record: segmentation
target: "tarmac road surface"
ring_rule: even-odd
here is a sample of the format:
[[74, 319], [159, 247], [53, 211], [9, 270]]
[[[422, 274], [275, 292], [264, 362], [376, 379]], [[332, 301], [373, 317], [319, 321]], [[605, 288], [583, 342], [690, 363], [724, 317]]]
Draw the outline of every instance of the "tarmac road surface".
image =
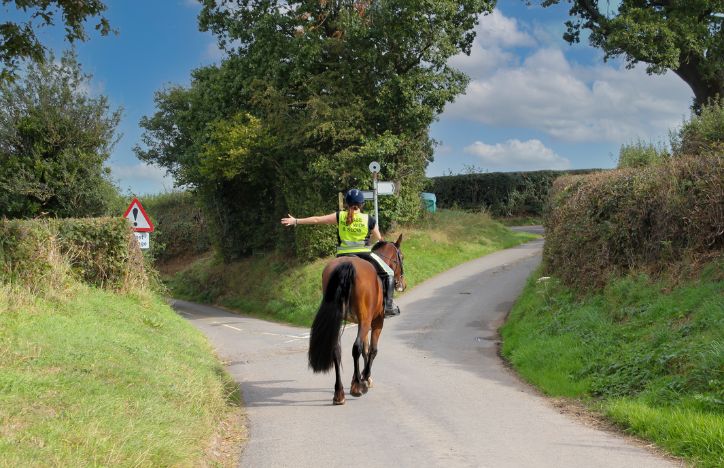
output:
[[332, 406], [334, 374], [313, 374], [307, 367], [308, 329], [277, 324], [231, 314], [217, 308], [175, 300], [174, 308], [207, 335], [241, 387], [248, 415], [250, 438], [240, 458], [240, 466], [249, 467], [572, 467], [653, 467], [678, 466], [637, 443], [618, 435], [598, 429], [560, 411], [551, 402], [526, 386], [506, 367], [497, 354], [498, 330], [530, 273], [540, 261], [542, 239], [475, 260], [426, 281], [397, 299], [403, 314], [387, 320], [380, 339], [379, 353], [372, 367], [373, 389], [358, 399], [348, 394], [353, 369], [351, 353], [356, 327], [348, 325], [343, 336], [343, 378], [347, 400], [345, 406]]

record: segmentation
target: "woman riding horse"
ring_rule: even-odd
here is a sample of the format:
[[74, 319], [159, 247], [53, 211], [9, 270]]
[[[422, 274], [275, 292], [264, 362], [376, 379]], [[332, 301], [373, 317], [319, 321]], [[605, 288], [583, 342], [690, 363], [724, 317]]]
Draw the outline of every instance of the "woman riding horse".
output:
[[[358, 397], [367, 392], [372, 383], [371, 368], [377, 353], [377, 347], [385, 316], [399, 314], [399, 309], [392, 304], [392, 295], [394, 288], [401, 292], [406, 287], [401, 252], [402, 234], [394, 243], [382, 241], [375, 219], [360, 212], [365, 199], [360, 191], [352, 188], [346, 195], [348, 210], [323, 216], [298, 219], [290, 216], [281, 220], [285, 226], [295, 226], [301, 224], [338, 224], [338, 257], [329, 262], [322, 273], [322, 283], [323, 297], [311, 328], [308, 355], [310, 366], [315, 373], [328, 371], [334, 365], [336, 377], [333, 404], [340, 405], [345, 403], [344, 388], [341, 381], [341, 352], [340, 333], [344, 319], [358, 323], [356, 338], [352, 349], [354, 369], [350, 393]], [[380, 240], [370, 250], [369, 241], [371, 235]], [[360, 373], [359, 360], [360, 355], [364, 361], [364, 368]], [[384, 274], [382, 282], [378, 278], [378, 273]]]
[[350, 189], [345, 196], [347, 211], [339, 211], [327, 215], [302, 218], [296, 218], [289, 214], [287, 218], [282, 218], [281, 223], [286, 226], [330, 224], [337, 224], [338, 240], [337, 257], [348, 256], [356, 256], [364, 259], [373, 264], [382, 282], [384, 295], [384, 309], [386, 317], [400, 315], [400, 308], [393, 303], [393, 293], [395, 289], [395, 281], [393, 271], [378, 255], [371, 251], [370, 242], [371, 237], [383, 242], [375, 217], [360, 212], [365, 202], [363, 193], [357, 189]]

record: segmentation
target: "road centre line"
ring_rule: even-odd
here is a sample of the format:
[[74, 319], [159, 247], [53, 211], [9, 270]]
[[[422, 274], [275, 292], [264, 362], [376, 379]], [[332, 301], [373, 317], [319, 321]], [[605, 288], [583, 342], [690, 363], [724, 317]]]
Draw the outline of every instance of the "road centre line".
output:
[[243, 331], [242, 329], [235, 327], [231, 325], [226, 324], [222, 324], [222, 326], [226, 326], [225, 327], [233, 329], [239, 331]]
[[281, 334], [266, 332], [264, 332], [260, 333], [264, 335], [277, 336], [291, 338], [296, 339], [300, 339], [309, 338], [309, 334], [303, 335], [293, 335]]

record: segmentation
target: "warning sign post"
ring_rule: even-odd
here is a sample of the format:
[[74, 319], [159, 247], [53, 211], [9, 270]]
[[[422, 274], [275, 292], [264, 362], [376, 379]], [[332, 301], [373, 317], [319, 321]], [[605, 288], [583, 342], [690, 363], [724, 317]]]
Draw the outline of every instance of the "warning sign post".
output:
[[150, 235], [149, 233], [154, 231], [154, 226], [152, 222], [138, 199], [134, 198], [128, 207], [124, 215], [125, 218], [128, 219], [132, 226], [141, 249], [148, 249], [150, 246]]

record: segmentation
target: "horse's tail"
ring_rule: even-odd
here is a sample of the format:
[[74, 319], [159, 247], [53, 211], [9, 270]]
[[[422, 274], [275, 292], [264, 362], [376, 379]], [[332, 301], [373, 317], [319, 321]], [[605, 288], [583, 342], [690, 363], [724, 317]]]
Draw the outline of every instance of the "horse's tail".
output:
[[342, 263], [332, 271], [321, 303], [312, 325], [310, 336], [308, 356], [309, 365], [315, 373], [326, 372], [333, 366], [334, 360], [335, 348], [339, 339], [341, 324], [346, 310], [349, 306], [351, 291], [355, 278], [355, 271], [352, 263]]

